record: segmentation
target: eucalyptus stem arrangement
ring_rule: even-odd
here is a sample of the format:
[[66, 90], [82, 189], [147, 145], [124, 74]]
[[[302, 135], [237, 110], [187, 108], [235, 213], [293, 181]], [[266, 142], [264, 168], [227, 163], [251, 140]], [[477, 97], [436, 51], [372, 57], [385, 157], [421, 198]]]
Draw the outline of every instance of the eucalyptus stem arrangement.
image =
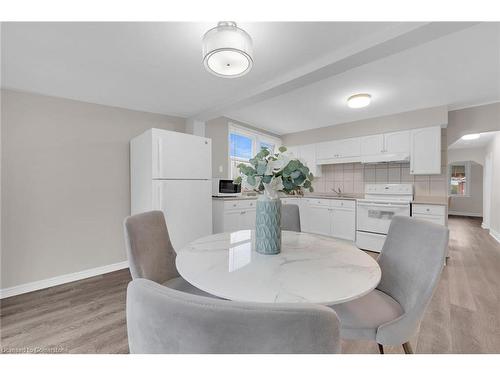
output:
[[242, 184], [243, 189], [250, 189], [259, 192], [264, 191], [265, 195], [271, 198], [277, 198], [280, 191], [286, 194], [302, 194], [304, 189], [313, 192], [312, 182], [314, 177], [307, 166], [287, 152], [287, 148], [281, 145], [277, 153], [272, 153], [266, 148], [262, 148], [254, 157], [249, 160], [250, 165], [243, 163], [237, 165], [241, 175], [234, 179], [234, 184]]

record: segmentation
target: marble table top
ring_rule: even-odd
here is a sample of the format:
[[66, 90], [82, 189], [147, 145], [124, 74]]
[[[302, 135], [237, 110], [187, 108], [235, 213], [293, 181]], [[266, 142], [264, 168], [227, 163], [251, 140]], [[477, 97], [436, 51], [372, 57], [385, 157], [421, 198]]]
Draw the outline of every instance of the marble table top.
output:
[[254, 250], [254, 242], [255, 231], [243, 230], [238, 232], [216, 234], [199, 239], [189, 244], [178, 252], [176, 260], [177, 269], [183, 278], [196, 287], [216, 296], [235, 301], [270, 303], [294, 303], [301, 302], [331, 305], [355, 299], [368, 293], [378, 285], [381, 277], [381, 271], [376, 261], [349, 241], [319, 235], [286, 231], [282, 231], [282, 246], [281, 253], [277, 255], [261, 255]]

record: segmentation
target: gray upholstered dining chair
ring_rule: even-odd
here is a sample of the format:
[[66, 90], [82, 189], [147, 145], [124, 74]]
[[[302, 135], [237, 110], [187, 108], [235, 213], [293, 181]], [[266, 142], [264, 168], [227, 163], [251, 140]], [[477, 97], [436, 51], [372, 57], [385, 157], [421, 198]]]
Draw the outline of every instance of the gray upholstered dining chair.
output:
[[123, 224], [128, 261], [131, 274], [133, 279], [140, 278], [145, 278], [184, 292], [207, 296], [215, 297], [195, 287], [182, 278], [179, 274], [176, 268], [175, 263], [176, 254], [171, 243], [163, 212], [161, 211], [152, 211], [126, 217]]
[[381, 281], [377, 288], [365, 296], [352, 301], [337, 305], [331, 306], [337, 313], [341, 322], [341, 337], [348, 339], [375, 340], [378, 344], [379, 350], [383, 355], [383, 345], [403, 345], [404, 353], [411, 354], [412, 350], [409, 342], [410, 338], [418, 329], [426, 308], [438, 283], [443, 266], [447, 250], [449, 231], [447, 227], [412, 218], [395, 216], [392, 220], [387, 237], [380, 255], [378, 261], [382, 271]]
[[128, 285], [126, 313], [129, 347], [131, 353], [243, 353], [340, 353], [339, 322], [334, 311], [325, 306], [310, 304], [274, 304], [244, 303], [203, 297], [174, 290], [145, 279], [135, 279]]
[[281, 229], [290, 231], [301, 232], [301, 227], [299, 210], [299, 206], [294, 204], [283, 204], [281, 210]]

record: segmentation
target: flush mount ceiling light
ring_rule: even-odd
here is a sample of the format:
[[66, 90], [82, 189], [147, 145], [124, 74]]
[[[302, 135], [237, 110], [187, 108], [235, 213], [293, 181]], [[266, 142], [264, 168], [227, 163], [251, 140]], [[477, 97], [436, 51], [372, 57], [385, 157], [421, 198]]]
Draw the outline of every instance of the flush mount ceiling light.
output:
[[480, 134], [476, 133], [477, 134], [468, 134], [461, 137], [464, 140], [474, 140], [480, 138]]
[[234, 78], [243, 76], [251, 70], [253, 63], [253, 57], [252, 40], [249, 34], [242, 29], [237, 27], [236, 22], [225, 21], [218, 23], [217, 27], [207, 31], [203, 37], [203, 61], [206, 69], [211, 73], [217, 76], [227, 78]]
[[364, 93], [360, 94], [358, 94], [350, 96], [347, 100], [347, 103], [350, 108], [361, 108], [365, 107], [369, 105], [371, 101], [371, 95]]

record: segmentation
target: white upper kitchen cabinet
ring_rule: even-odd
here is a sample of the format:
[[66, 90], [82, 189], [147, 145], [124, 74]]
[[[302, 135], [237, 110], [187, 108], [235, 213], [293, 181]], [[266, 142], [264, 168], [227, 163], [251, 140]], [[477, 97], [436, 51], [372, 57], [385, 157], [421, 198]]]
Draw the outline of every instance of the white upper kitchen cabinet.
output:
[[362, 156], [369, 155], [374, 155], [382, 153], [384, 149], [384, 134], [373, 135], [360, 138], [360, 151]]
[[393, 153], [410, 154], [410, 131], [401, 131], [399, 132], [388, 133], [384, 134], [384, 152], [389, 153]]
[[302, 161], [309, 169], [312, 174], [316, 177], [320, 177], [322, 173], [321, 166], [316, 164], [316, 144], [306, 144], [308, 145], [292, 146], [286, 146], [289, 153], [293, 154], [293, 156]]
[[152, 145], [152, 174], [154, 179], [211, 179], [211, 152], [205, 151], [211, 149], [211, 139], [178, 132], [161, 130], [162, 129], [152, 129], [151, 139]]
[[310, 170], [311, 174], [312, 172], [315, 177], [320, 177], [322, 174], [321, 165], [317, 165], [316, 160], [316, 145], [314, 144], [305, 145], [299, 146], [300, 158]]
[[360, 142], [361, 138], [349, 138], [347, 139], [339, 140], [327, 142], [323, 142], [316, 144], [316, 160], [317, 164], [327, 164], [346, 163], [359, 161], [359, 158], [361, 154], [361, 144]]
[[399, 131], [401, 132], [396, 132], [367, 136], [361, 138], [361, 156], [368, 156], [392, 154], [392, 155], [399, 154], [403, 155], [407, 158], [410, 152], [410, 131]]
[[410, 150], [410, 174], [418, 175], [419, 174], [441, 174], [441, 128], [437, 126], [427, 128], [415, 129], [411, 131]]

